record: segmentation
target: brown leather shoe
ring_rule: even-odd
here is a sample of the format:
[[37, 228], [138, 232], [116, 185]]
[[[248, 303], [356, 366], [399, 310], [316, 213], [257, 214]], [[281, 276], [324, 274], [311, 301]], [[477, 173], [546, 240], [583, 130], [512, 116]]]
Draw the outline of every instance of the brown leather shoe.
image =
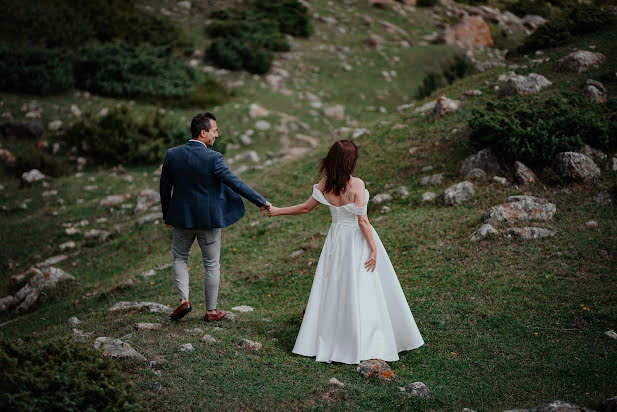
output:
[[192, 310], [192, 308], [189, 302], [190, 301], [187, 301], [183, 303], [171, 314], [170, 315], [170, 319], [173, 320], [178, 320], [182, 318]]
[[212, 314], [205, 313], [204, 319], [206, 322], [210, 322], [219, 320], [225, 317], [226, 313], [226, 311], [218, 309], [216, 309], [216, 313]]

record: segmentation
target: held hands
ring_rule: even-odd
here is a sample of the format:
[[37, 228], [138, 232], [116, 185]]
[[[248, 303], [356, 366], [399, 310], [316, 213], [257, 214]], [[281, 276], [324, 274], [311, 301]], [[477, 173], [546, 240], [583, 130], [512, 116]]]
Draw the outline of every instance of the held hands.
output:
[[366, 270], [372, 272], [374, 272], [376, 265], [376, 251], [371, 251], [370, 253], [369, 260], [366, 261], [364, 265]]
[[266, 216], [266, 212], [270, 217], [270, 209], [272, 206], [273, 205], [269, 202], [267, 200], [265, 205], [260, 207], [260, 210], [262, 214], [262, 216]]

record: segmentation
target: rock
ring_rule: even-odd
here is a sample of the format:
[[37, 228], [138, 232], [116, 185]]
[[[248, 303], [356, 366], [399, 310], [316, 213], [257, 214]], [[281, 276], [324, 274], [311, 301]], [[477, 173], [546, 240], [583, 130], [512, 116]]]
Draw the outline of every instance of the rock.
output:
[[345, 384], [340, 381], [334, 377], [332, 377], [329, 381], [328, 383], [332, 385], [334, 385], [343, 388], [345, 387]]
[[154, 276], [156, 273], [156, 271], [152, 269], [149, 270], [141, 273], [140, 276], [145, 277], [143, 278]]
[[46, 179], [47, 176], [42, 173], [38, 170], [37, 169], [33, 169], [28, 172], [24, 172], [21, 176], [21, 181], [25, 184], [31, 185], [42, 181]]
[[600, 150], [592, 148], [588, 145], [584, 145], [581, 151], [583, 154], [590, 158], [595, 162], [605, 162], [608, 156]]
[[194, 348], [191, 343], [187, 343], [182, 345], [178, 348], [179, 351], [184, 352], [190, 351], [194, 351]]
[[546, 21], [547, 20], [542, 17], [537, 15], [525, 15], [521, 20], [522, 24], [526, 27], [531, 30], [535, 30], [541, 25], [545, 23]]
[[324, 109], [324, 114], [326, 117], [333, 118], [336, 120], [343, 120], [344, 118], [344, 106], [343, 106], [339, 104], [333, 106], [325, 108]]
[[202, 341], [206, 343], [215, 343], [216, 341], [216, 339], [211, 336], [212, 335], [206, 334], [202, 337]]
[[382, 39], [381, 37], [375, 34], [370, 34], [365, 41], [366, 44], [374, 48], [377, 48], [381, 45]]
[[503, 412], [594, 412], [587, 408], [574, 405], [558, 400], [556, 400], [548, 404], [540, 406], [527, 410], [521, 410], [521, 409], [505, 411]]
[[308, 144], [313, 148], [318, 146], [319, 144], [319, 140], [311, 136], [306, 135], [302, 134], [297, 134], [296, 133], [295, 138], [304, 142]]
[[607, 103], [607, 90], [603, 84], [595, 80], [587, 79], [584, 87], [582, 91], [582, 95], [586, 100], [598, 103]]
[[445, 190], [435, 201], [445, 206], [454, 206], [459, 204], [470, 198], [474, 193], [473, 184], [468, 181], [463, 181], [452, 186]]
[[65, 234], [66, 234], [70, 236], [80, 233], [80, 229], [74, 227], [70, 227], [65, 229]]
[[191, 9], [192, 5], [190, 1], [184, 0], [185, 1], [181, 1], [177, 2], [176, 6], [181, 9], [187, 10], [187, 11]]
[[134, 326], [136, 330], [143, 331], [152, 331], [160, 329], [161, 325], [160, 323], [153, 323], [142, 322], [138, 323], [135, 323]]
[[103, 350], [103, 356], [114, 358], [130, 358], [145, 361], [146, 358], [130, 346], [119, 339], [108, 337], [99, 337], [95, 339], [94, 344], [95, 349]]
[[300, 249], [293, 252], [288, 256], [291, 258], [295, 258], [299, 256], [305, 252], [303, 249]]
[[612, 204], [612, 198], [608, 191], [604, 190], [603, 190], [596, 195], [595, 200], [597, 203], [606, 206], [611, 206]]
[[377, 359], [363, 360], [356, 368], [357, 372], [366, 378], [376, 377], [383, 380], [388, 381], [392, 381], [396, 378], [393, 372], [385, 361]]
[[270, 111], [261, 106], [255, 103], [252, 103], [249, 107], [249, 116], [252, 118], [269, 116]]
[[469, 47], [480, 46], [484, 47], [493, 45], [493, 40], [490, 33], [490, 29], [487, 23], [479, 16], [467, 16], [462, 18], [459, 22], [446, 28], [440, 36], [436, 38], [436, 42], [452, 45], [457, 45], [465, 47]]
[[151, 189], [145, 189], [140, 192], [137, 198], [136, 204], [133, 213], [135, 214], [139, 214], [144, 212], [152, 206], [156, 201], [156, 203], [160, 202], [160, 196], [159, 192]]
[[434, 174], [430, 176], [426, 176], [419, 179], [418, 184], [419, 186], [436, 185], [443, 183], [443, 173], [438, 173], [440, 174]]
[[613, 172], [617, 171], [617, 158], [613, 157], [612, 157], [608, 163], [607, 167], [608, 171]]
[[399, 194], [402, 198], [407, 198], [409, 195], [409, 191], [406, 186], [400, 186], [397, 190]]
[[432, 115], [437, 117], [449, 114], [454, 112], [458, 110], [460, 106], [460, 101], [448, 98], [444, 96], [440, 96], [437, 100], [433, 107]]
[[56, 196], [58, 193], [58, 191], [56, 190], [48, 190], [43, 192], [42, 195], [44, 197]]
[[69, 241], [59, 245], [59, 249], [62, 251], [66, 250], [67, 249], [72, 249], [76, 247], [76, 245], [74, 241]]
[[606, 331], [604, 334], [614, 339], [617, 339], [617, 333], [612, 330], [608, 330], [610, 331]]
[[241, 312], [250, 312], [254, 311], [254, 308], [250, 306], [242, 305], [240, 306], [238, 306], [232, 307], [232, 310], [235, 310]]
[[60, 255], [53, 256], [43, 261], [36, 264], [35, 267], [37, 267], [40, 269], [54, 265], [63, 261], [67, 259], [69, 257], [67, 256], [62, 254]]
[[73, 328], [82, 323], [77, 317], [73, 316], [67, 320], [67, 325], [72, 328]]
[[484, 172], [484, 170], [477, 168], [473, 168], [467, 175], [467, 177], [473, 180], [480, 180], [486, 178], [486, 172]]
[[264, 120], [260, 120], [255, 123], [255, 127], [260, 130], [265, 131], [265, 130], [269, 130], [271, 127], [270, 123]]
[[0, 149], [0, 162], [5, 165], [10, 166], [14, 164], [15, 164], [16, 159], [14, 155], [9, 151], [5, 149]]
[[424, 192], [422, 196], [422, 201], [425, 202], [432, 201], [436, 198], [436, 194], [433, 192]]
[[71, 104], [70, 110], [71, 114], [72, 114], [76, 117], [80, 117], [82, 112], [81, 111], [77, 105], [73, 104], [72, 106]]
[[233, 321], [235, 320], [235, 314], [233, 312], [227, 311], [224, 317], [223, 318], [224, 320], [228, 320]]
[[524, 164], [522, 162], [516, 161], [515, 164], [515, 175], [518, 181], [522, 184], [533, 184], [538, 182], [538, 179], [534, 172], [530, 169]]
[[598, 222], [594, 220], [590, 220], [590, 221], [585, 222], [585, 227], [588, 228], [593, 228], [598, 227]]
[[262, 345], [261, 343], [245, 339], [242, 339], [240, 343], [239, 344], [240, 347], [248, 350], [252, 352], [258, 352], [262, 349]]
[[110, 308], [109, 311], [113, 311], [136, 310], [142, 311], [145, 309], [149, 310], [150, 312], [167, 314], [167, 315], [172, 313], [173, 309], [169, 307], [159, 303], [151, 302], [129, 302], [123, 301], [117, 303]]
[[252, 150], [249, 151], [245, 152], [244, 152], [237, 155], [233, 158], [237, 161], [244, 162], [259, 163], [260, 159], [259, 156], [256, 151]]
[[382, 214], [386, 214], [391, 212], [391, 208], [387, 206], [384, 205], [381, 209], [380, 211]]
[[533, 239], [550, 236], [554, 236], [556, 232], [555, 231], [539, 227], [525, 227], [521, 228], [509, 228], [505, 231], [506, 237], [512, 237], [524, 239]]
[[48, 130], [52, 131], [56, 131], [62, 128], [63, 123], [62, 120], [54, 120], [48, 123]]
[[490, 149], [485, 148], [474, 154], [469, 156], [463, 161], [459, 172], [462, 176], [466, 176], [474, 169], [482, 169], [487, 175], [493, 174], [500, 171], [499, 163], [496, 157]]
[[413, 112], [414, 114], [419, 113], [423, 113], [434, 109], [436, 102], [437, 101], [430, 101], [419, 107], [415, 109], [414, 110]]
[[563, 152], [556, 155], [553, 165], [553, 167], [556, 172], [567, 177], [572, 180], [587, 182], [593, 181], [600, 176], [601, 172], [597, 165], [587, 156], [583, 154], [574, 152]]
[[424, 172], [430, 171], [434, 169], [435, 168], [431, 165], [427, 165], [429, 166], [425, 166], [421, 168], [421, 171]]
[[551, 203], [544, 199], [532, 196], [524, 196], [510, 196], [507, 203], [505, 203], [491, 207], [483, 213], [482, 218], [485, 222], [493, 224], [501, 222], [522, 222], [535, 220], [540, 221], [547, 221], [552, 220], [556, 210], [555, 204]]
[[99, 229], [90, 229], [90, 230], [83, 232], [83, 235], [84, 239], [92, 239], [96, 238], [99, 242], [104, 242], [108, 240], [111, 235], [111, 232]]
[[20, 313], [29, 309], [38, 299], [42, 291], [46, 289], [55, 287], [60, 282], [68, 280], [75, 280], [74, 277], [61, 269], [54, 267], [50, 267], [42, 269], [34, 267], [29, 269], [29, 273], [33, 275], [25, 286], [24, 286], [12, 296], [8, 296], [0, 300], [0, 310], [8, 310], [14, 308], [16, 313]]
[[482, 95], [482, 93], [481, 91], [477, 89], [472, 89], [474, 90], [468, 90], [464, 92], [463, 93], [461, 99], [464, 99], [478, 96]]
[[418, 381], [410, 384], [404, 387], [399, 387], [399, 390], [404, 393], [407, 397], [419, 397], [427, 399], [431, 398], [430, 392], [428, 388], [424, 383]]
[[163, 217], [162, 212], [155, 212], [143, 216], [139, 218], [136, 222], [138, 225], [142, 225], [146, 223], [154, 222], [158, 220], [162, 221]]
[[484, 224], [477, 230], [471, 234], [469, 238], [471, 241], [478, 242], [483, 240], [492, 236], [498, 235], [499, 233], [492, 225], [488, 224]]
[[130, 194], [126, 194], [122, 195], [110, 195], [103, 199], [99, 202], [99, 206], [115, 206], [119, 205], [123, 203], [130, 198]]
[[188, 328], [183, 330], [186, 332], [192, 334], [197, 334], [197, 335], [205, 333], [203, 332], [205, 331], [201, 328], [197, 327], [195, 328]]
[[517, 94], [521, 95], [525, 95], [537, 93], [542, 89], [553, 84], [543, 76], [536, 73], [531, 73], [526, 76], [520, 75], [515, 75], [509, 78], [501, 88], [500, 93], [501, 96], [509, 96]]
[[372, 203], [378, 205], [392, 200], [392, 196], [390, 194], [386, 193], [380, 193], [382, 194], [375, 195], [371, 200]]
[[69, 340], [72, 342], [83, 343], [91, 343], [93, 340], [93, 334], [89, 333], [85, 333], [82, 331], [77, 329], [73, 329], [73, 334]]
[[580, 50], [571, 53], [558, 60], [557, 65], [558, 70], [563, 71], [580, 73], [592, 68], [597, 67], [606, 61], [606, 58], [603, 54], [589, 51]]

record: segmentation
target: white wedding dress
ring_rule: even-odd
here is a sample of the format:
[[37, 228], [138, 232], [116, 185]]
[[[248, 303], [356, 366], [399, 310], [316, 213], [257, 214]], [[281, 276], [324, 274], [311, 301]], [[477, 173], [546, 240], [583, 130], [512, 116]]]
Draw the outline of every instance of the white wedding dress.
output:
[[332, 216], [332, 222], [320, 256], [302, 324], [292, 352], [296, 354], [313, 357], [320, 362], [340, 362], [354, 365], [368, 359], [380, 359], [386, 361], [398, 361], [398, 352], [417, 348], [424, 344], [391, 262], [375, 230], [371, 227], [377, 250], [377, 264], [374, 272], [367, 271], [363, 265], [369, 258], [370, 250], [358, 224], [358, 216], [366, 214], [369, 194], [366, 189], [366, 204], [361, 208], [352, 203], [338, 207], [330, 204], [315, 184], [312, 196], [319, 202], [328, 206]]

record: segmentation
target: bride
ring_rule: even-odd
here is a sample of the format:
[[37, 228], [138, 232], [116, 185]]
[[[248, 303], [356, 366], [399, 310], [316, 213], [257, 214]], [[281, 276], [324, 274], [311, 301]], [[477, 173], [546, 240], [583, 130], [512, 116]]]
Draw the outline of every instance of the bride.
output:
[[383, 245], [367, 217], [369, 194], [360, 178], [352, 176], [358, 157], [357, 146], [351, 140], [341, 140], [334, 143], [319, 164], [319, 170], [322, 180], [313, 186], [312, 196], [303, 204], [282, 208], [270, 206], [269, 216], [304, 214], [309, 212], [320, 203], [329, 207], [332, 217], [332, 222], [316, 268], [316, 272], [302, 324], [292, 352], [297, 354], [316, 358], [320, 362], [337, 362], [356, 364], [368, 359], [380, 359], [386, 361], [398, 361], [398, 352], [417, 348], [424, 344], [393, 267]]

